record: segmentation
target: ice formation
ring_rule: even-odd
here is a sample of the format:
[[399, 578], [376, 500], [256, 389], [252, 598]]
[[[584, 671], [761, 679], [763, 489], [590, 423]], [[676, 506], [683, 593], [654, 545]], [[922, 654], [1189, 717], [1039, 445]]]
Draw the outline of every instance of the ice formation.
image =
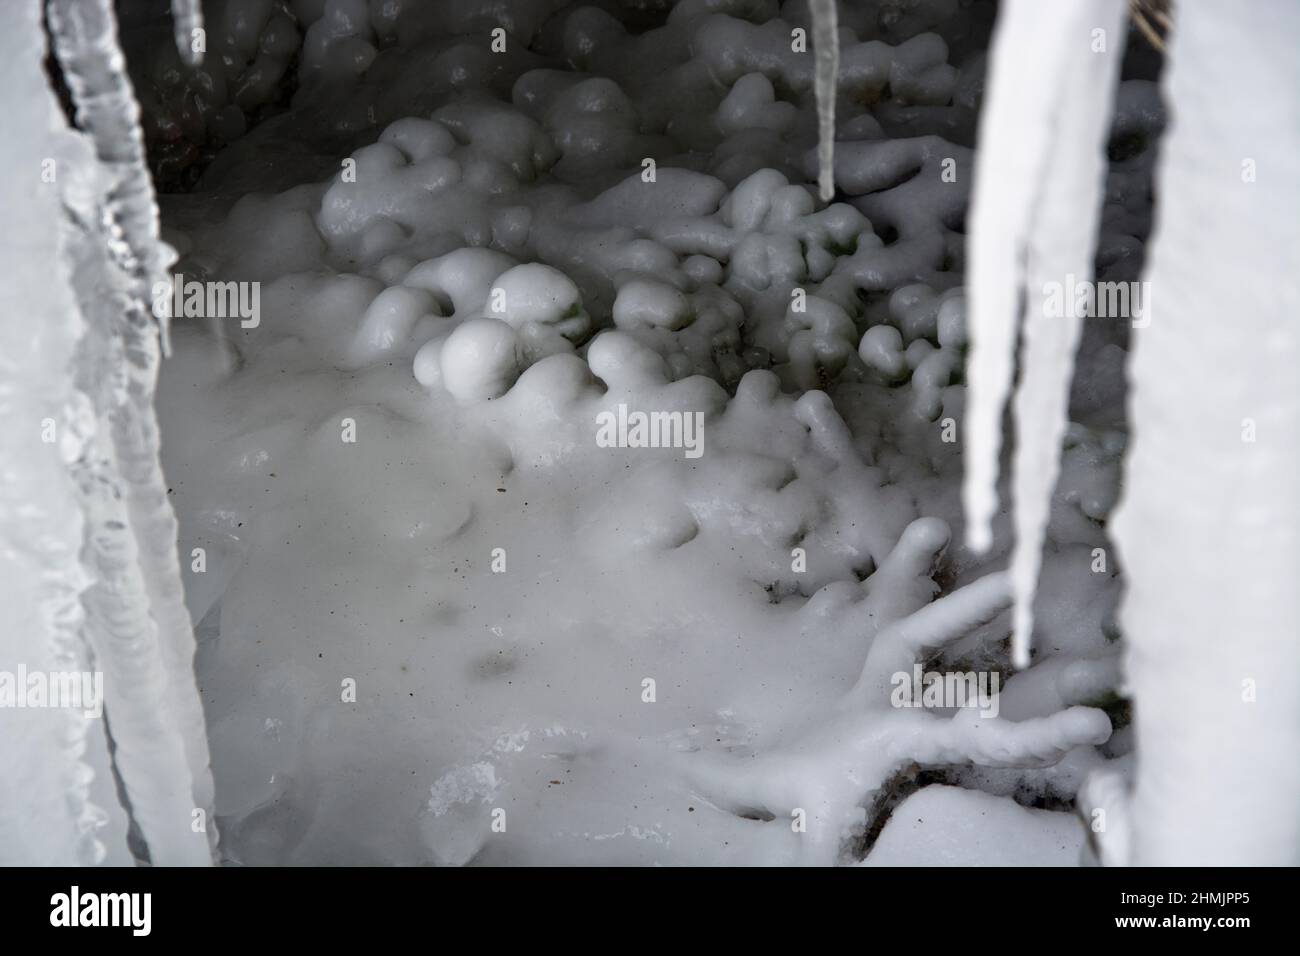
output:
[[818, 178], [820, 199], [828, 203], [834, 196], [834, 160], [836, 84], [839, 71], [839, 53], [837, 0], [808, 0], [814, 28], [813, 42], [816, 56], [815, 77], [815, 94], [818, 118]]
[[195, 41], [198, 35], [202, 34], [204, 30], [201, 0], [171, 0], [171, 8], [175, 46], [183, 61], [190, 67], [199, 66], [203, 60], [203, 51]]
[[[0, 666], [11, 673], [19, 663], [38, 670], [84, 669], [86, 660], [80, 593], [88, 583], [79, 559], [85, 527], [67, 464], [79, 452], [75, 431], [64, 446], [34, 444], [30, 427], [4, 428], [0, 458], [5, 463], [0, 488], [0, 587], [7, 620], [0, 632]], [[125, 829], [102, 809], [112, 800], [112, 788], [103, 786], [108, 759], [105, 740], [91, 720], [74, 710], [6, 709], [0, 744], [6, 772], [0, 776], [0, 844], [5, 862], [67, 864], [99, 862], [107, 854], [105, 831], [125, 842]], [[38, 269], [19, 269], [3, 287], [4, 315], [26, 314], [28, 321], [2, 323], [0, 408], [10, 422], [41, 423], [80, 403], [67, 373], [81, 328], [58, 233], [48, 229], [24, 247], [12, 230], [0, 237], [0, 249], [7, 262], [51, 262], [62, 281], [52, 281]], [[40, 9], [34, 2], [17, 11], [13, 28], [0, 32], [0, 62], [4, 63], [6, 84], [17, 96], [9, 115], [15, 129], [51, 130], [56, 107], [41, 68]], [[5, 208], [29, 222], [54, 221], [59, 215], [59, 196], [11, 176], [3, 186]], [[66, 133], [17, 139], [10, 146], [13, 162], [36, 169], [52, 148], [58, 156], [87, 155], [86, 145]]]
[[[212, 793], [206, 735], [192, 668], [194, 644], [175, 551], [176, 524], [161, 475], [153, 400], [162, 331], [146, 307], [149, 291], [167, 263], [169, 251], [158, 240], [157, 213], [136, 117], [139, 112], [117, 47], [113, 12], [109, 4], [54, 1], [47, 9], [53, 45], [85, 136], [74, 135], [50, 120], [53, 101], [44, 80], [29, 99], [39, 116], [28, 125], [34, 146], [56, 150], [36, 165], [55, 163], [43, 200], [50, 220], [61, 224], [50, 260], [75, 265], [54, 288], [74, 301], [60, 303], [41, 297], [72, 319], [50, 322], [52, 341], [45, 345], [39, 335], [12, 350], [17, 357], [36, 350], [52, 367], [35, 366], [40, 430], [13, 459], [58, 457], [64, 473], [48, 487], [19, 487], [10, 512], [29, 526], [11, 531], [6, 540], [36, 539], [36, 567], [48, 566], [44, 582], [14, 596], [13, 606], [35, 605], [31, 628], [9, 654], [28, 667], [30, 656], [65, 669], [102, 671], [104, 720], [92, 729], [80, 720], [63, 729], [64, 787], [33, 788], [25, 799], [65, 806], [72, 818], [21, 834], [4, 847], [8, 862], [119, 862], [125, 849], [124, 824], [110, 786], [107, 745], [146, 855], [156, 864], [210, 864], [216, 841], [216, 829], [207, 825]], [[16, 36], [15, 59], [39, 76], [40, 33], [30, 25]], [[33, 737], [6, 733], [7, 750], [23, 751]], [[112, 805], [104, 811], [91, 798], [91, 789]], [[106, 826], [116, 845], [105, 845], [99, 831]], [[48, 391], [50, 382], [64, 383], [63, 392]]]
[[[337, 116], [380, 134], [344, 155], [343, 174], [236, 202], [240, 161], [258, 163], [255, 129], [212, 166], [209, 198], [172, 219], [186, 274], [263, 282], [264, 319], [250, 328], [178, 321], [159, 406], [183, 552], [205, 549], [207, 567], [186, 573], [186, 599], [198, 630], [224, 858], [241, 862], [836, 861], [865, 823], [859, 805], [914, 762], [1036, 764], [1093, 748], [1110, 730], [1085, 693], [1031, 694], [1020, 725], [981, 724], [880, 710], [880, 669], [957, 637], [995, 654], [1004, 579], [959, 557], [944, 559], [947, 576], [975, 582], [938, 599], [932, 575], [949, 533], [919, 508], [956, 514], [952, 494], [911, 484], [917, 456], [953, 476], [954, 458], [934, 430], [945, 408], [959, 408], [964, 309], [947, 264], [965, 188], [931, 198], [905, 175], [969, 153], [933, 131], [964, 126], [943, 41], [919, 27], [845, 47], [842, 88], [933, 106], [893, 118], [917, 138], [890, 141], [866, 112], [845, 118], [844, 191], [861, 202], [817, 209], [806, 180], [811, 127], [775, 93], [814, 94], [814, 71], [771, 6], [746, 19], [682, 3], [659, 30], [636, 36], [596, 11], [575, 11], [546, 29], [520, 6], [508, 23], [520, 44], [486, 60], [487, 29], [472, 5], [398, 17], [333, 2], [305, 26], [308, 79], [288, 123], [328, 97]], [[123, 508], [112, 495], [88, 500], [90, 520], [142, 531], [106, 547], [97, 568], [119, 567], [128, 590], [87, 595], [92, 619], [129, 620], [152, 608], [141, 634], [158, 649], [129, 685], [104, 640], [118, 771], [154, 862], [200, 861], [207, 844], [168, 832], [178, 805], [204, 806], [202, 759], [180, 671], [187, 637], [166, 587], [176, 556], [148, 544], [170, 536], [162, 498]], [[133, 407], [120, 441], [156, 488], [147, 406], [157, 347], [138, 292], [168, 256], [156, 242], [149, 193], [134, 191], [115, 268], [133, 270], [131, 295], [96, 306], [93, 269], [78, 281], [83, 313], [102, 319], [82, 348], [111, 350], [113, 313], [132, 321]], [[703, 418], [709, 452], [697, 462], [672, 449], [602, 448], [591, 439], [596, 413], [620, 407]], [[228, 6], [212, 43], [246, 51], [249, 37], [284, 57], [274, 4], [239, 18]], [[445, 36], [426, 70], [428, 113], [378, 119], [403, 101], [376, 85], [421, 63], [431, 29]], [[670, 115], [636, 80], [666, 57], [683, 106]], [[521, 50], [527, 41], [562, 49], [595, 77], [555, 70]], [[126, 136], [106, 158], [139, 183], [139, 140]], [[143, 92], [155, 130], [173, 74], [163, 70]], [[851, 430], [821, 387], [846, 387], [842, 407], [874, 411]], [[800, 772], [801, 738], [825, 764], [812, 776]], [[678, 165], [683, 148], [712, 154], [706, 169]], [[807, 813], [807, 835], [764, 818]], [[93, 403], [113, 400], [93, 374], [84, 382]], [[498, 840], [488, 818], [500, 808], [513, 822]], [[537, 785], [573, 796], [537, 804]]]
[[[965, 437], [970, 461], [966, 489], [971, 545], [980, 551], [990, 544], [1003, 401], [1010, 388], [1017, 324], [1007, 320], [1024, 309], [1022, 375], [1015, 402], [1016, 445], [1013, 468], [1016, 539], [1012, 560], [1014, 601], [1012, 661], [1020, 669], [1029, 666], [1033, 600], [1049, 506], [1066, 425], [1070, 373], [1084, 318], [1073, 306], [1060, 319], [1039, 314], [1037, 290], [1067, 274], [1089, 281], [1105, 172], [1105, 148], [1109, 133], [1108, 113], [1123, 51], [1123, 0], [1071, 4], [1062, 9], [1011, 0], [1001, 16], [993, 47], [994, 71], [981, 127], [981, 149], [971, 230], [972, 353], [969, 373], [972, 384], [971, 420]], [[1060, 84], [1041, 84], [1035, 79], [1049, 66], [1064, 78]], [[1079, 40], [1095, 31], [1112, 40], [1100, 50]], [[1060, 223], [1081, 219], [1079, 229], [1062, 229]]]
[[[965, 313], [959, 271], [978, 68], [949, 66], [946, 40], [925, 30], [953, 14], [948, 4], [912, 5], [883, 21], [842, 10], [840, 90], [849, 97], [833, 168], [846, 201], [819, 208], [815, 56], [795, 51], [777, 6], [678, 4], [660, 26], [638, 34], [593, 8], [537, 17], [537, 5], [509, 4], [485, 18], [469, 3], [400, 10], [393, 21], [338, 3], [299, 21], [312, 52], [293, 108], [232, 142], [170, 221], [186, 273], [263, 282], [260, 326], [179, 324], [160, 403], [183, 548], [206, 548], [207, 571], [187, 576], [187, 600], [197, 621], [225, 858], [241, 862], [833, 862], [858, 856], [870, 805], [919, 765], [987, 765], [988, 779], [954, 769], [954, 781], [1071, 795], [1111, 728], [1099, 709], [1116, 672], [1100, 619], [1058, 634], [1040, 674], [1006, 691], [1016, 723], [892, 711], [882, 680], [923, 653], [997, 661], [1008, 591], [995, 563], [946, 549], [949, 522], [959, 521], [956, 448], [944, 431], [961, 414]], [[599, 445], [595, 422], [619, 409], [702, 419], [705, 452]], [[1072, 569], [1099, 537], [1080, 508], [1108, 501], [1097, 455], [1078, 456], [1079, 495], [1060, 497], [1051, 528]], [[285, 170], [271, 149], [297, 156], [279, 195], [245, 195], [245, 169]], [[958, 16], [949, 36], [973, 50], [981, 27]], [[507, 26], [505, 49], [491, 53], [491, 26]], [[327, 97], [332, 126], [311, 125]]]
[[[33, 390], [22, 402], [82, 405], [85, 472], [124, 465], [123, 499], [76, 489], [51, 459], [46, 483], [107, 528], [89, 572], [121, 569], [116, 589], [75, 578], [81, 527], [56, 526], [66, 628], [79, 628], [71, 587], [86, 588], [90, 619], [136, 625], [148, 652], [137, 674], [116, 673], [112, 640], [91, 640], [117, 688], [108, 715], [131, 814], [155, 862], [204, 862], [220, 825], [220, 859], [234, 863], [888, 863], [935, 853], [986, 861], [1006, 846], [1041, 848], [1043, 863], [1083, 844], [1084, 826], [1068, 812], [1019, 809], [1013, 801], [1071, 804], [1085, 780], [1118, 805], [1133, 771], [1133, 730], [1119, 701], [1118, 580], [1103, 526], [1119, 494], [1123, 340], [1068, 319], [1026, 337], [1032, 381], [1016, 457], [1017, 554], [993, 493], [1000, 414], [1013, 361], [1017, 241], [1027, 244], [1030, 279], [1059, 271], [1122, 276], [1141, 255], [1159, 100], [1147, 80], [1118, 82], [1116, 113], [1054, 110], [1055, 95], [1090, 103], [1117, 82], [1122, 8], [1117, 1], [1071, 5], [1044, 48], [1069, 82], [1011, 84], [1053, 137], [1094, 144], [1058, 158], [1049, 138], [1007, 145], [1006, 86], [994, 86], [977, 169], [972, 151], [991, 7], [940, 0], [841, 7], [815, 0], [686, 0], [626, 25], [599, 8], [504, 0], [436, 3], [234, 0], [208, 5], [209, 57], [189, 70], [169, 51], [130, 47], [157, 174], [197, 186], [164, 202], [166, 234], [187, 277], [261, 284], [259, 322], [176, 317], [157, 399], [167, 484], [158, 484], [150, 397], [158, 347], [138, 290], [166, 262], [147, 190], [99, 202], [92, 175], [73, 240], [90, 256], [101, 207], [130, 209], [117, 259], [80, 270], [82, 396]], [[1004, 681], [1000, 715], [891, 708], [890, 677], [915, 666], [1006, 673], [1012, 599], [1020, 641], [1032, 607], [1036, 653]], [[19, 753], [87, 821], [108, 805], [110, 843], [124, 844], [128, 817], [101, 791], [110, 760], [103, 740], [73, 722], [61, 767]], [[641, 416], [671, 437], [699, 424], [704, 454], [627, 435], [601, 443], [596, 422]], [[974, 232], [987, 238], [994, 199], [1013, 228], [972, 249], [972, 290], [964, 289], [964, 218], [972, 180], [980, 190]], [[927, 827], [885, 818], [923, 771], [943, 777], [901, 803], [926, 806]], [[1107, 57], [1072, 55], [1065, 32], [1112, 29]], [[1005, 49], [1044, 5], [1011, 2], [994, 58]], [[1078, 339], [1089, 383], [1067, 391], [1059, 378]], [[207, 739], [187, 673], [193, 619]], [[120, 169], [144, 187], [138, 137], [126, 139]], [[961, 514], [962, 438], [968, 443], [970, 528]], [[40, 645], [40, 654], [77, 653], [71, 630]], [[1119, 810], [1101, 850], [1138, 830]], [[1140, 142], [1135, 156], [1103, 162], [1117, 136]], [[79, 331], [70, 327], [48, 363], [70, 361]], [[208, 835], [190, 833], [190, 811], [211, 803]], [[1037, 228], [1062, 216], [1081, 225], [1057, 239]], [[974, 343], [972, 414], [965, 415], [968, 337]], [[181, 609], [173, 537], [186, 557]], [[812, 16], [813, 50], [791, 43]]]
[[[1271, 212], [1294, 204], [1298, 76], [1291, 50], [1300, 31], [1296, 8], [1278, 3], [1258, 12], [1268, 27], [1216, 5], [1179, 5], [1165, 88], [1176, 113], [1163, 147], [1157, 237], [1146, 277], [1158, 304], [1135, 330], [1128, 485], [1113, 528], [1130, 585], [1120, 616], [1127, 641], [1125, 684], [1137, 702], [1136, 737], [1143, 756], [1136, 771], [1122, 763], [1094, 771], [1079, 806], [1095, 821], [1103, 862], [1141, 864], [1294, 864], [1300, 856], [1300, 825], [1294, 811], [1300, 783], [1294, 761], [1277, 757], [1294, 750], [1299, 721], [1295, 667], [1276, 668], [1277, 660], [1294, 660], [1298, 404], [1294, 386], [1297, 233], [1294, 219]], [[990, 541], [1002, 409], [1011, 381], [1019, 295], [1025, 296], [1021, 384], [1016, 399], [1016, 665], [1026, 666], [1042, 519], [1053, 488], [1078, 324], [1035, 314], [1036, 290], [1067, 273], [1084, 274], [1094, 239], [1105, 100], [1082, 95], [1115, 75], [1115, 66], [1078, 43], [1093, 28], [1113, 37], [1122, 10], [1117, 0], [1093, 0], [1060, 9], [1027, 2], [1006, 4], [1001, 14], [982, 136], [971, 251], [972, 387], [965, 494], [971, 540], [978, 549]], [[1268, 94], [1247, 103], [1223, 94], [1228, 79]], [[1278, 770], [1266, 788], [1241, 785], [1264, 765]], [[1234, 302], [1233, 334], [1224, 336], [1222, 308]], [[1252, 430], [1266, 419], [1271, 439], [1260, 444]], [[1277, 179], [1255, 181], [1255, 165], [1273, 170]], [[1118, 126], [1134, 104], [1120, 96]], [[1074, 107], [1054, 110], [1052, 95]], [[1267, 695], [1255, 690], [1267, 670]]]
[[[1168, 96], [1179, 108], [1164, 143], [1158, 185], [1161, 196], [1196, 197], [1160, 204], [1148, 277], [1158, 302], [1149, 328], [1138, 331], [1131, 364], [1133, 445], [1114, 529], [1130, 584], [1120, 614], [1128, 642], [1125, 679], [1139, 703], [1136, 733], [1143, 755], [1133, 782], [1131, 805], [1119, 792], [1109, 803], [1129, 840], [1108, 858], [1136, 864], [1294, 865], [1300, 858], [1300, 772], [1293, 758], [1300, 726], [1300, 671], [1295, 667], [1300, 561], [1296, 543], [1300, 397], [1295, 386], [1300, 227], [1286, 211], [1295, 208], [1300, 136], [1300, 74], [1293, 54], [1300, 35], [1300, 9], [1281, 2], [1267, 4], [1256, 22], [1214, 5], [1181, 5], [1169, 52]], [[1222, 84], [1229, 78], [1265, 95], [1225, 104]], [[1224, 334], [1222, 303], [1233, 303], [1232, 333]], [[1267, 784], [1244, 786], [1267, 766]], [[1255, 180], [1250, 169], [1271, 170]]]
[[[963, 867], [1010, 866], [1075, 866], [1082, 850], [1083, 835], [1059, 814], [1028, 808], [974, 790], [936, 785], [925, 787], [902, 803], [891, 817], [869, 857], [860, 865], [872, 867], [958, 866]], [[1017, 840], [1003, 839], [1008, 832], [1022, 834]], [[1032, 818], [1034, 825], [1023, 825]]]

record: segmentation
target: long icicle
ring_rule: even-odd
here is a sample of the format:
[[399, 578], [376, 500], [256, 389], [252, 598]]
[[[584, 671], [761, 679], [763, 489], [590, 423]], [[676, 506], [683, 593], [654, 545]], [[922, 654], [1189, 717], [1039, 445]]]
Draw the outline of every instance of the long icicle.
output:
[[1062, 104], [1084, 104], [1057, 112], [1053, 133], [1052, 162], [1038, 189], [1038, 200], [1028, 240], [1026, 298], [1020, 385], [1015, 398], [1016, 446], [1012, 465], [1015, 541], [1011, 562], [1013, 598], [1012, 664], [1018, 668], [1029, 667], [1033, 608], [1052, 496], [1059, 472], [1062, 444], [1067, 424], [1070, 387], [1083, 316], [1068, 293], [1063, 316], [1050, 314], [1042, 306], [1042, 292], [1050, 285], [1064, 290], [1071, 278], [1090, 283], [1106, 169], [1105, 151], [1112, 103], [1123, 53], [1124, 0], [1092, 0], [1060, 8], [1057, 26], [1063, 37], [1089, 36], [1091, 30], [1102, 29], [1109, 40], [1103, 51], [1077, 41], [1067, 44], [1059, 65], [1064, 81], [1057, 94]]
[[828, 202], [834, 197], [834, 158], [836, 91], [839, 67], [838, 22], [836, 0], [808, 0], [812, 19], [815, 60], [814, 87], [818, 118], [819, 195], [822, 200]]
[[1036, 185], [1043, 181], [1049, 157], [1051, 120], [1056, 103], [1051, 79], [1063, 39], [1051, 29], [1056, 8], [1031, 0], [1009, 0], [999, 12], [989, 59], [991, 69], [980, 119], [968, 245], [969, 339], [967, 412], [963, 440], [965, 469], [963, 491], [967, 544], [979, 554], [992, 545], [992, 520], [998, 509], [997, 481], [1002, 447], [1002, 416], [1011, 385], [1022, 289], [1024, 244], [1030, 228]]
[[[155, 862], [210, 862], [216, 836], [211, 813], [213, 792], [204, 722], [193, 674], [194, 637], [185, 606], [175, 545], [176, 526], [159, 467], [157, 422], [152, 403], [164, 334], [146, 308], [154, 280], [162, 278], [172, 253], [159, 239], [158, 213], [145, 160], [138, 106], [125, 71], [110, 0], [52, 0], [49, 9], [50, 28], [81, 123], [116, 182], [108, 197], [103, 226], [110, 255], [132, 286], [117, 312], [109, 336], [118, 338], [123, 381], [116, 408], [103, 408], [113, 435], [107, 468], [122, 498], [101, 499], [92, 513], [103, 522], [91, 527], [93, 552], [109, 584], [97, 593], [98, 617], [108, 631], [100, 635], [105, 671], [118, 669], [131, 689], [119, 688], [119, 711], [111, 714], [122, 775]], [[209, 823], [201, 852], [187, 832], [190, 809], [204, 810]], [[166, 717], [160, 726], [138, 709], [153, 708]], [[168, 755], [174, 742], [185, 759], [177, 766]], [[189, 799], [178, 804], [175, 791], [181, 783]], [[163, 774], [182, 774], [183, 781], [155, 779]], [[157, 654], [156, 664], [140, 655]]]
[[[971, 341], [964, 499], [969, 546], [978, 553], [991, 546], [1004, 405], [1011, 386], [1016, 335], [1024, 302], [1039, 302], [1044, 282], [1066, 283], [1070, 275], [1089, 280], [1104, 167], [1103, 149], [1118, 58], [1122, 49], [1123, 0], [1078, 0], [1051, 6], [1031, 0], [1010, 0], [1000, 11], [992, 58], [993, 68], [981, 123], [970, 246]], [[1074, 353], [1080, 329], [1079, 316], [1046, 317], [1038, 307], [1025, 310], [1024, 379], [1016, 403], [1017, 439], [1014, 474], [1016, 540], [1012, 563], [1014, 601], [1012, 655], [1015, 667], [1028, 667], [1034, 595], [1051, 495], [1056, 481]], [[1110, 46], [1097, 54], [1086, 39], [1099, 27]], [[1092, 108], [1064, 110], [1059, 107], [1071, 95]], [[1103, 90], [1080, 86], [1080, 75]]]

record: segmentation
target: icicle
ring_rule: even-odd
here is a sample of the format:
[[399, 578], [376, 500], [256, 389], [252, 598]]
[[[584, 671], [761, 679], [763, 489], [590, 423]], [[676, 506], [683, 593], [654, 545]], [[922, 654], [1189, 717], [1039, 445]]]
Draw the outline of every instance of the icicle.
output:
[[[1013, 485], [1015, 542], [1011, 566], [1014, 599], [1012, 661], [1015, 668], [1029, 667], [1032, 612], [1052, 496], [1059, 472], [1062, 442], [1068, 421], [1069, 391], [1083, 318], [1070, 300], [1063, 316], [1045, 314], [1041, 304], [1044, 289], [1050, 282], [1063, 287], [1071, 276], [1090, 283], [1107, 165], [1105, 152], [1111, 109], [1123, 51], [1124, 0], [1095, 0], [1068, 14], [1058, 10], [1063, 34], [1075, 39], [1058, 62], [1064, 76], [1057, 93], [1060, 103], [1072, 106], [1057, 112], [1052, 162], [1039, 186], [1027, 257], [1027, 284], [1020, 385], [1015, 403], [1016, 449], [1013, 464]], [[1076, 39], [1095, 29], [1103, 29], [1110, 42], [1100, 53]]]
[[202, 63], [203, 54], [194, 49], [195, 32], [203, 29], [203, 14], [200, 0], [171, 0], [171, 9], [173, 20], [174, 36], [178, 51], [183, 61], [190, 66], [196, 66]]
[[[126, 287], [122, 296], [83, 293], [82, 306], [92, 319], [91, 334], [100, 340], [90, 353], [106, 367], [88, 371], [102, 430], [110, 433], [83, 476], [84, 501], [91, 520], [89, 554], [99, 581], [87, 600], [92, 610], [91, 639], [108, 680], [108, 706], [117, 745], [117, 765], [155, 863], [209, 863], [216, 835], [211, 823], [212, 786], [206, 737], [193, 672], [194, 639], [183, 598], [175, 546], [176, 527], [158, 462], [158, 434], [153, 402], [161, 336], [147, 305], [152, 285], [169, 263], [169, 249], [158, 240], [158, 214], [144, 157], [138, 107], [125, 73], [110, 0], [51, 0], [49, 11], [50, 30], [82, 125], [90, 135], [99, 158], [117, 179], [108, 196], [98, 237], [119, 272], [102, 276], [107, 289]], [[190, 830], [192, 809], [207, 811], [207, 837]]]
[[838, 29], [836, 0], [808, 0], [812, 18], [815, 59], [814, 86], [818, 117], [819, 194], [822, 200], [828, 202], [834, 197], [834, 158], [836, 87], [839, 69]]
[[1011, 386], [1021, 291], [1023, 246], [1030, 227], [1036, 184], [1043, 180], [1049, 152], [1054, 86], [1040, 78], [1053, 75], [1064, 37], [1050, 28], [1056, 13], [1048, 4], [1011, 0], [999, 12], [989, 60], [991, 67], [980, 119], [968, 247], [969, 353], [967, 365], [968, 394], [964, 441], [965, 471], [963, 493], [968, 547], [984, 553], [992, 544], [992, 520], [997, 508], [997, 479], [1001, 449], [1001, 425], [1004, 406]]
[[[1002, 10], [978, 158], [976, 211], [972, 233], [972, 341], [970, 415], [965, 493], [973, 549], [984, 550], [991, 541], [1002, 408], [1009, 387], [1019, 299], [1024, 297], [1022, 380], [1015, 404], [1017, 442], [1013, 471], [1015, 545], [1011, 565], [1014, 600], [1012, 658], [1016, 668], [1028, 667], [1034, 595], [1067, 416], [1069, 388], [1081, 323], [1070, 302], [1064, 316], [1045, 315], [1040, 304], [1046, 283], [1066, 284], [1071, 276], [1089, 282], [1105, 171], [1104, 149], [1109, 127], [1109, 114], [1122, 51], [1123, 0], [1089, 0], [1062, 7], [1012, 2]], [[1103, 52], [1078, 39], [1101, 29], [1110, 40]], [[1030, 81], [1044, 75], [1057, 77], [1055, 84]], [[1027, 155], [1018, 162], [1006, 154], [1020, 149]]]

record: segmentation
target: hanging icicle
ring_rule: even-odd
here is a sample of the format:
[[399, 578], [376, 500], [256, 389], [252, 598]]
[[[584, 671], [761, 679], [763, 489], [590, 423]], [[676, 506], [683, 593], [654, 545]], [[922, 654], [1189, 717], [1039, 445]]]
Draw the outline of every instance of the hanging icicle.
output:
[[[992, 57], [993, 68], [980, 129], [970, 254], [971, 342], [964, 498], [968, 520], [968, 543], [975, 551], [986, 551], [992, 540], [1003, 409], [1011, 385], [1018, 318], [1023, 314], [1022, 380], [1015, 402], [1016, 441], [1013, 474], [1015, 544], [1011, 564], [1014, 603], [1012, 657], [1016, 668], [1029, 666], [1033, 600], [1067, 417], [1069, 389], [1082, 319], [1071, 303], [1064, 316], [1048, 316], [1041, 307], [1045, 284], [1066, 283], [1071, 275], [1090, 282], [1104, 177], [1110, 109], [1123, 49], [1124, 0], [1081, 0], [1061, 6], [1014, 0], [1002, 9]], [[1111, 39], [1100, 51], [1080, 40], [1096, 29]], [[1055, 83], [1041, 83], [1042, 76], [1058, 77]]]
[[[159, 464], [159, 440], [153, 397], [166, 330], [147, 309], [153, 282], [162, 278], [174, 254], [159, 238], [158, 212], [145, 160], [138, 105], [125, 72], [110, 0], [50, 0], [49, 21], [55, 49], [72, 94], [79, 124], [89, 135], [100, 163], [112, 180], [99, 222], [87, 224], [109, 256], [97, 269], [101, 288], [83, 291], [80, 304], [90, 324], [83, 388], [92, 398], [98, 423], [95, 449], [83, 457], [79, 475], [88, 522], [87, 560], [97, 581], [87, 596], [90, 641], [106, 678], [106, 699], [115, 741], [117, 767], [154, 863], [209, 863], [217, 835], [211, 823], [212, 786], [203, 716], [193, 676], [194, 637], [184, 602], [176, 549], [176, 525]], [[196, 809], [205, 815], [205, 828], [196, 834], [191, 825]], [[188, 4], [179, 4], [187, 23], [198, 22]]]
[[839, 67], [839, 44], [836, 0], [808, 0], [812, 18], [815, 61], [814, 88], [818, 119], [819, 194], [823, 201], [829, 202], [834, 197], [834, 155], [836, 90]]

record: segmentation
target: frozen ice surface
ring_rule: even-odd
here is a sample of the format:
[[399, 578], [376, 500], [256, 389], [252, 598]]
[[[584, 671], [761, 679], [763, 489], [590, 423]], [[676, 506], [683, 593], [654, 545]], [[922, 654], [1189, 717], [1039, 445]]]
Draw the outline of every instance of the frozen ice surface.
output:
[[[817, 202], [813, 53], [796, 54], [774, 8], [751, 22], [727, 6], [680, 3], [663, 26], [638, 35], [592, 8], [510, 25], [505, 52], [488, 54], [488, 27], [461, 5], [400, 15], [387, 41], [378, 22], [328, 13], [307, 30], [319, 87], [306, 86], [285, 118], [318, 153], [279, 193], [247, 195], [240, 163], [261, 169], [273, 142], [237, 141], [169, 223], [188, 250], [180, 268], [263, 283], [259, 327], [177, 321], [160, 404], [183, 549], [206, 547], [207, 572], [185, 576], [196, 620], [225, 854], [242, 863], [725, 863], [836, 862], [863, 826], [862, 802], [911, 761], [984, 765], [1031, 782], [1062, 757], [1091, 766], [1111, 724], [1092, 704], [1105, 695], [1059, 690], [1071, 660], [1110, 660], [1100, 622], [1065, 633], [1044, 656], [1054, 670], [1014, 694], [1017, 724], [892, 712], [885, 678], [923, 648], [953, 642], [992, 659], [1006, 634], [1005, 535], [984, 559], [947, 543], [959, 521], [959, 460], [943, 419], [961, 414], [966, 315], [952, 225], [965, 209], [971, 149], [940, 134], [963, 126], [944, 40], [900, 21], [887, 40], [842, 22], [840, 88], [853, 97], [895, 95], [935, 111], [891, 139], [860, 105], [848, 106], [834, 169], [844, 203]], [[703, 456], [675, 448], [601, 447], [596, 422], [622, 409], [702, 417]], [[1101, 540], [1074, 498], [1058, 497], [1048, 535], [1081, 547]], [[331, 115], [370, 142], [342, 150], [308, 124], [328, 86]], [[352, 37], [378, 51], [358, 73], [332, 59]], [[521, 48], [528, 39], [569, 56], [579, 71], [558, 70]], [[940, 177], [949, 158], [962, 170], [955, 184]], [[791, 828], [793, 810], [807, 814], [807, 833]], [[1034, 830], [1027, 811], [1004, 824]]]
[[[0, 322], [0, 409], [13, 420], [38, 426], [5, 428], [0, 436], [0, 460], [6, 463], [0, 481], [0, 596], [6, 620], [0, 631], [0, 670], [12, 676], [21, 664], [33, 671], [84, 669], [88, 656], [81, 635], [85, 620], [79, 596], [90, 580], [78, 560], [85, 529], [68, 463], [78, 455], [85, 436], [72, 429], [61, 442], [39, 442], [40, 426], [65, 417], [84, 420], [85, 397], [66, 376], [84, 327], [70, 287], [71, 267], [65, 257], [68, 235], [55, 230], [23, 236], [8, 230], [0, 238], [0, 255], [13, 271], [0, 302], [6, 316], [23, 316], [25, 320]], [[106, 746], [100, 722], [73, 710], [5, 707], [0, 738], [0, 862], [31, 865], [121, 862], [121, 852], [110, 854], [110, 845], [124, 846], [125, 824], [106, 778]], [[41, 130], [44, 136], [6, 137], [3, 160], [17, 168], [38, 168], [47, 156], [71, 165], [89, 158], [89, 145], [56, 123], [58, 105], [48, 88], [41, 61], [44, 55], [39, 6], [29, 3], [15, 13], [13, 28], [0, 32], [0, 51], [14, 98], [9, 115], [14, 128]], [[56, 221], [60, 214], [58, 192], [35, 189], [18, 176], [3, 184], [3, 206], [27, 222]], [[50, 264], [61, 281], [50, 281]]]
[[1023, 808], [1009, 800], [974, 791], [943, 786], [928, 786], [907, 799], [896, 808], [863, 864], [869, 866], [1076, 866], [1085, 841], [1084, 824], [1073, 814]]

